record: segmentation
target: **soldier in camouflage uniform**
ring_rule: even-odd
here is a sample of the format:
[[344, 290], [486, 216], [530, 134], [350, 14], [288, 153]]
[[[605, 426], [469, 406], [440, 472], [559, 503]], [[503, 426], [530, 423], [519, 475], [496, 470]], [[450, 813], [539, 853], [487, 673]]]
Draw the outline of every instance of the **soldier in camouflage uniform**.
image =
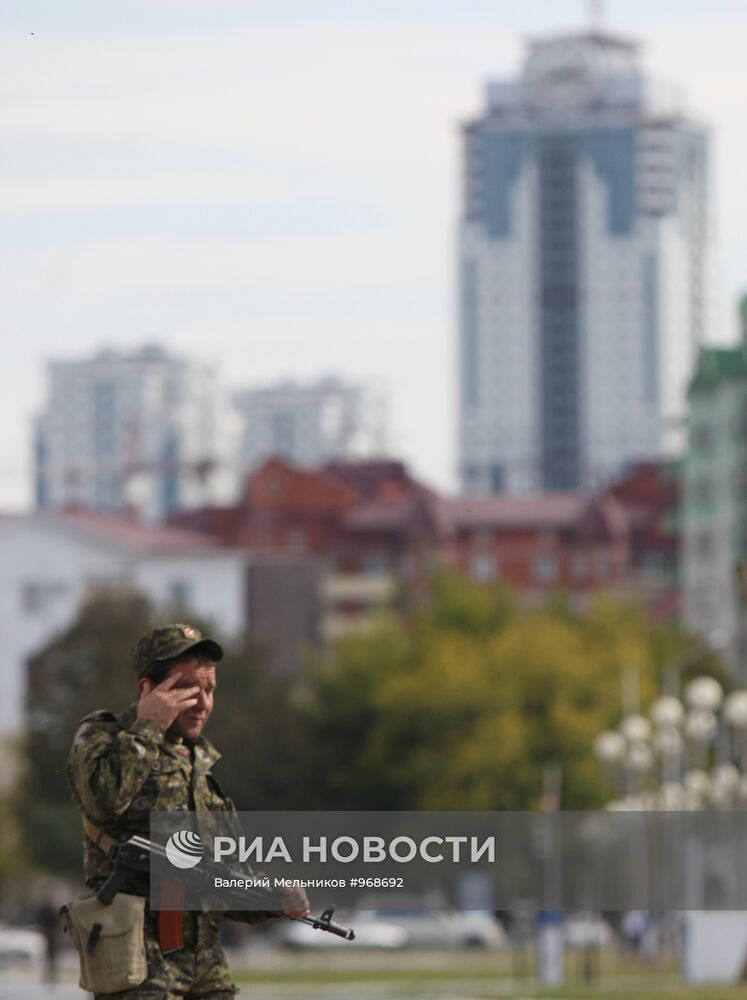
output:
[[[119, 842], [133, 835], [148, 837], [150, 811], [236, 810], [210, 771], [220, 755], [200, 733], [212, 709], [215, 686], [215, 663], [223, 656], [220, 646], [189, 625], [174, 624], [156, 629], [139, 640], [133, 651], [133, 667], [138, 678], [139, 700], [119, 714], [99, 710], [83, 719], [73, 741], [67, 772], [72, 795], [88, 825], [84, 843], [84, 872], [87, 886], [97, 891], [113, 869], [106, 852], [93, 841], [90, 824]], [[184, 948], [164, 954], [158, 945], [156, 916], [146, 904], [145, 929], [148, 978], [137, 988], [104, 996], [126, 1000], [193, 1000], [226, 1000], [236, 994], [218, 938], [220, 913], [185, 913], [183, 917]], [[308, 901], [301, 889], [290, 890], [283, 901], [284, 912], [295, 917], [308, 914]], [[123, 887], [125, 892], [148, 897], [148, 876], [136, 876]], [[267, 919], [275, 914], [248, 911], [233, 913], [229, 916], [252, 924]]]

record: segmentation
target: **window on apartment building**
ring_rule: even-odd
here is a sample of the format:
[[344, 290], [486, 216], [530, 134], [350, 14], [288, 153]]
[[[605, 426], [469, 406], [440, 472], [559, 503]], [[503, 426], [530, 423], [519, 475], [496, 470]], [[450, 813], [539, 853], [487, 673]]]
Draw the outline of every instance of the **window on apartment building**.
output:
[[42, 582], [28, 581], [20, 585], [18, 593], [19, 605], [22, 614], [32, 616], [46, 613], [57, 598], [65, 592], [67, 586], [61, 582]]
[[702, 504], [708, 504], [712, 502], [714, 495], [713, 482], [708, 478], [704, 476], [696, 480], [693, 487], [695, 500]]
[[43, 584], [33, 583], [25, 583], [19, 589], [19, 602], [22, 612], [29, 615], [40, 613], [44, 610], [46, 605], [45, 596], [45, 589]]
[[349, 573], [353, 573], [357, 575], [363, 572], [363, 562], [360, 556], [353, 552], [338, 552], [332, 560], [332, 565], [335, 573], [340, 573], [344, 575]]
[[595, 564], [595, 568], [597, 579], [606, 579], [610, 576], [611, 566], [611, 560], [609, 554], [605, 552], [596, 553]]
[[747, 485], [747, 466], [743, 464], [734, 467], [730, 475], [731, 488], [733, 493], [737, 497], [743, 496]]
[[294, 453], [298, 431], [294, 414], [290, 412], [280, 412], [272, 416], [272, 431], [273, 449], [276, 453], [291, 457]]
[[710, 426], [703, 424], [694, 424], [690, 431], [690, 443], [693, 449], [703, 451], [707, 450], [712, 447], [713, 441], [713, 431]]
[[559, 570], [558, 561], [554, 555], [544, 554], [537, 557], [534, 562], [534, 575], [537, 580], [541, 582], [551, 582], [557, 579]]
[[363, 573], [372, 576], [379, 575], [386, 572], [388, 568], [388, 563], [386, 557], [381, 553], [368, 553], [364, 558], [362, 562]]
[[192, 586], [186, 581], [178, 580], [171, 583], [171, 600], [174, 605], [181, 608], [189, 608], [192, 593]]
[[734, 548], [742, 560], [747, 552], [747, 523], [741, 522], [743, 523], [738, 524], [734, 533]]
[[103, 593], [112, 592], [116, 592], [128, 586], [128, 577], [125, 569], [118, 573], [116, 570], [109, 573], [98, 573], [88, 575], [85, 580], [85, 591], [88, 596]]
[[503, 490], [505, 485], [505, 477], [503, 465], [495, 464], [490, 467], [491, 490], [494, 492], [499, 492]]
[[300, 549], [305, 548], [307, 540], [306, 530], [299, 528], [289, 530], [287, 537], [287, 543], [289, 547]]
[[498, 559], [492, 555], [483, 553], [474, 555], [470, 560], [469, 567], [469, 575], [475, 580], [479, 582], [489, 582], [498, 578], [499, 568]]
[[737, 407], [734, 412], [730, 422], [730, 426], [733, 437], [739, 439], [743, 439], [747, 430], [747, 400], [743, 400]]
[[589, 575], [589, 559], [585, 554], [577, 553], [572, 556], [570, 569], [572, 577], [575, 581], [581, 581], [587, 579]]
[[417, 568], [417, 563], [415, 557], [411, 554], [406, 554], [399, 559], [399, 571], [405, 578], [414, 576]]
[[710, 588], [703, 586], [699, 586], [695, 591], [692, 598], [695, 615], [698, 620], [699, 627], [702, 628], [713, 622], [715, 607], [714, 596]]
[[712, 558], [715, 549], [713, 534], [707, 530], [702, 530], [696, 535], [695, 542], [695, 549], [698, 559], [705, 560]]

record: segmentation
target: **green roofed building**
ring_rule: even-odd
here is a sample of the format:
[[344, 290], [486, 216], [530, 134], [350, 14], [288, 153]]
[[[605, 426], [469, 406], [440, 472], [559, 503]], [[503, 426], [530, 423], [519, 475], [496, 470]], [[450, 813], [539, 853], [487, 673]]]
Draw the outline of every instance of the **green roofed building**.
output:
[[747, 300], [746, 296], [741, 305], [742, 340], [732, 347], [705, 347], [700, 350], [696, 370], [688, 388], [688, 446], [684, 464], [683, 503], [683, 552], [686, 623], [705, 636], [715, 629], [728, 631], [731, 658], [742, 679], [747, 679], [747, 591], [745, 587], [747, 564]]

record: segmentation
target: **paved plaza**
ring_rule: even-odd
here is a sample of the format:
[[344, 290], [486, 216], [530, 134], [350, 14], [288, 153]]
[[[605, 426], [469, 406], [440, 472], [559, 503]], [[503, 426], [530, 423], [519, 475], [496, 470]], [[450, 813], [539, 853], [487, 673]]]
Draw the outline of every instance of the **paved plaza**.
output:
[[[420, 1000], [470, 1000], [485, 995], [485, 983], [482, 979], [473, 983], [461, 981], [451, 983], [445, 980], [435, 991], [431, 983], [422, 991], [392, 992], [391, 984], [381, 983], [357, 983], [352, 987], [357, 1000], [413, 1000], [414, 995]], [[241, 990], [240, 997], [253, 1000], [319, 1000], [321, 989], [327, 998], [341, 998], [351, 996], [351, 983], [321, 985], [312, 983], [307, 985], [293, 984], [254, 984]], [[0, 1000], [85, 1000], [92, 995], [85, 993], [74, 983], [52, 985], [21, 978], [1, 977], [0, 982]]]

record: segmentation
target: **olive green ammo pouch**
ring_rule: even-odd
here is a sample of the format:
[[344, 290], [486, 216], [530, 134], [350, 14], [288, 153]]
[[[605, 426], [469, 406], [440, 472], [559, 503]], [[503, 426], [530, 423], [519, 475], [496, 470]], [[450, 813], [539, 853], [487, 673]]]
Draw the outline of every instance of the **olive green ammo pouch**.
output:
[[60, 909], [66, 931], [70, 934], [79, 955], [81, 968], [80, 985], [83, 990], [102, 993], [113, 993], [139, 986], [147, 977], [147, 965], [144, 938], [144, 926], [145, 898], [118, 892], [109, 906], [101, 903], [95, 895], [71, 901]]

